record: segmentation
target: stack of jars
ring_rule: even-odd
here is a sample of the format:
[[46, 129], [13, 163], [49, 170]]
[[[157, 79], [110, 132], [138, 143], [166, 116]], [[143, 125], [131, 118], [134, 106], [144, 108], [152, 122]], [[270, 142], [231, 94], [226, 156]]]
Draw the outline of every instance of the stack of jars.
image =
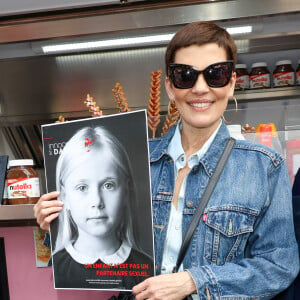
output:
[[293, 69], [291, 60], [283, 60], [277, 61], [276, 66], [272, 75], [269, 70], [266, 62], [258, 62], [252, 64], [250, 74], [248, 73], [246, 64], [236, 64], [236, 82], [235, 89], [238, 90], [253, 89], [257, 89], [275, 87], [283, 87], [296, 85], [300, 85], [300, 58], [298, 64], [296, 71]]

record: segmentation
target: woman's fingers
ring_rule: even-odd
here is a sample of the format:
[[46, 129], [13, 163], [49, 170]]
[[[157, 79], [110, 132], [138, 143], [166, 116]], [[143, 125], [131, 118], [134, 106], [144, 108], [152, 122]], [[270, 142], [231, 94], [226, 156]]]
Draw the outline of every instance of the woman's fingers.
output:
[[40, 224], [44, 222], [44, 221], [48, 222], [49, 220], [52, 221], [53, 219], [52, 217], [51, 220], [48, 218], [50, 216], [57, 213], [62, 210], [62, 206], [56, 205], [52, 207], [49, 207], [41, 208], [35, 216], [37, 220], [38, 224]]
[[133, 287], [132, 292], [135, 296], [136, 300], [153, 299], [173, 300], [184, 299], [186, 296], [196, 292], [196, 288], [195, 284], [193, 280], [187, 271], [181, 272], [161, 275], [149, 278], [144, 281]]
[[[36, 205], [40, 205], [47, 202], [48, 201], [58, 197], [60, 193], [58, 191], [55, 191], [42, 195]], [[50, 203], [49, 201], [48, 203]]]
[[46, 230], [44, 231], [49, 231], [50, 227], [50, 223], [56, 218], [58, 217], [59, 213], [54, 213], [49, 215], [44, 219], [40, 221], [42, 222], [40, 223], [39, 224], [41, 229]]
[[59, 193], [60, 192], [55, 192], [57, 191], [42, 195], [38, 202], [35, 204], [33, 209], [34, 211], [34, 215], [37, 221], [37, 222], [43, 230], [49, 230], [49, 225], [58, 215], [61, 210], [62, 210], [63, 202], [59, 200], [53, 200], [58, 197]]

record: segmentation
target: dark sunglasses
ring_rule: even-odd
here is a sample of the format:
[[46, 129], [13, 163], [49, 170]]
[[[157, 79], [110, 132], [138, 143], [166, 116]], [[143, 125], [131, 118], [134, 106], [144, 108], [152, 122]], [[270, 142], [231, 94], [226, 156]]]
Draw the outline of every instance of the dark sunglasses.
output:
[[185, 89], [192, 88], [196, 82], [199, 76], [202, 72], [208, 86], [214, 88], [223, 87], [228, 84], [231, 78], [233, 69], [233, 61], [225, 61], [212, 64], [207, 67], [203, 70], [199, 70], [196, 68], [190, 65], [171, 63], [169, 64], [168, 69], [170, 78], [175, 87], [179, 89]]

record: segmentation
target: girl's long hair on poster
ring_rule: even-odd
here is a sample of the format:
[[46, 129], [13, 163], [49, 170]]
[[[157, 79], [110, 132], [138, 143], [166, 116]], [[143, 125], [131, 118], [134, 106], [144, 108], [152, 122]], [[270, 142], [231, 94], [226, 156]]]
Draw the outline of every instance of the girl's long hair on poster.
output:
[[[64, 182], [72, 173], [77, 166], [84, 164], [87, 159], [99, 160], [112, 159], [113, 164], [116, 166], [124, 183], [127, 187], [128, 195], [126, 203], [118, 229], [116, 232], [120, 241], [126, 240], [131, 247], [141, 251], [136, 242], [132, 219], [132, 216], [136, 202], [136, 198], [135, 187], [132, 174], [131, 165], [126, 151], [123, 146], [116, 137], [103, 127], [86, 127], [79, 130], [66, 144], [58, 159], [56, 169], [56, 185], [57, 189], [60, 193], [60, 200], [64, 201]], [[78, 234], [77, 226], [72, 217], [69, 209], [63, 209], [59, 216], [59, 222], [57, 236], [53, 253], [54, 254], [64, 248], [70, 243], [76, 241]], [[99, 152], [110, 155], [103, 157], [99, 157]], [[83, 139], [91, 143], [82, 143]]]

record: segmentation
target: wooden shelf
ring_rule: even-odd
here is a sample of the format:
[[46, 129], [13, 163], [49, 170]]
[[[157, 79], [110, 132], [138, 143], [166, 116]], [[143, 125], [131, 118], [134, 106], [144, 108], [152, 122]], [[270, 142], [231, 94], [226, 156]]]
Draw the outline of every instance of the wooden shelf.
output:
[[28, 204], [24, 205], [0, 205], [0, 227], [21, 226], [38, 226], [34, 217], [33, 208], [34, 204]]

